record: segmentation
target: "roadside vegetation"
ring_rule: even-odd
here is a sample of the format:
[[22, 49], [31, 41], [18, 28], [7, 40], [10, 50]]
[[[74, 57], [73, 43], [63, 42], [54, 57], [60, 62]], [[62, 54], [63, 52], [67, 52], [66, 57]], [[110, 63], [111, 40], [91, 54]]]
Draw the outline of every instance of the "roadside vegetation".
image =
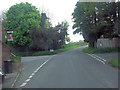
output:
[[[70, 37], [69, 39], [67, 30], [68, 32], [69, 23], [65, 20], [61, 22], [57, 22], [59, 23], [57, 25], [53, 27], [51, 21], [50, 23], [51, 19], [44, 11], [39, 11], [36, 7], [31, 4], [27, 2], [25, 3], [21, 3], [11, 6], [8, 11], [4, 12], [4, 15], [5, 17], [2, 22], [4, 26], [4, 35], [7, 37], [11, 35], [13, 39], [13, 41], [8, 41], [8, 39], [6, 38], [4, 38], [4, 42], [12, 48], [12, 51], [16, 56], [17, 57], [13, 56], [11, 57], [13, 61], [19, 61], [20, 59], [19, 55], [20, 56], [31, 56], [48, 55], [55, 54], [80, 46], [82, 46], [84, 42], [80, 43], [81, 44], [76, 43], [68, 44], [66, 46], [65, 42], [70, 42]], [[12, 30], [13, 32], [12, 34], [8, 33], [7, 30]], [[55, 51], [50, 51], [50, 50], [54, 50]]]
[[[11, 6], [7, 11], [3, 13], [4, 17], [2, 20], [2, 22], [4, 30], [4, 36], [2, 37], [6, 37], [3, 41], [12, 48], [12, 50], [16, 55], [21, 56], [30, 56], [47, 55], [56, 54], [77, 47], [84, 45], [85, 44], [78, 44], [74, 43], [70, 44], [65, 44], [66, 41], [70, 43], [70, 39], [68, 36], [69, 23], [65, 20], [60, 22], [58, 22], [58, 24], [54, 26], [52, 24], [51, 19], [47, 13], [43, 11], [41, 11], [37, 8], [31, 4], [27, 2], [25, 3], [21, 2], [21, 3]], [[101, 49], [96, 49], [94, 45], [94, 42], [102, 36], [105, 38], [112, 38], [117, 36], [120, 34], [119, 29], [120, 20], [119, 17], [120, 12], [119, 8], [120, 4], [119, 2], [108, 2], [110, 3], [104, 2], [100, 2], [102, 3], [96, 2], [86, 2], [80, 3], [82, 2], [78, 1], [75, 6], [74, 10], [72, 14], [73, 18], [72, 17], [74, 24], [72, 28], [74, 29], [73, 35], [78, 33], [82, 35], [84, 39], [85, 42], [89, 43], [89, 48], [87, 48], [83, 49], [84, 52], [91, 53], [103, 53], [116, 51], [116, 49], [107, 48]], [[13, 32], [11, 35], [13, 39], [13, 41], [8, 41], [7, 37], [11, 36], [9, 35], [11, 34], [6, 31], [9, 30], [13, 30]], [[51, 49], [55, 51], [50, 52]]]
[[120, 13], [120, 9], [117, 8], [120, 8], [120, 4], [119, 0], [118, 2], [108, 2], [110, 3], [106, 2], [82, 2], [78, 1], [75, 6], [74, 12], [72, 13], [73, 17], [74, 24], [73, 26], [74, 32], [73, 32], [74, 34], [78, 33], [82, 34], [84, 39], [85, 39], [85, 41], [89, 43], [89, 47], [94, 48], [94, 44], [97, 40], [98, 39], [102, 36], [105, 38], [112, 38], [118, 36], [120, 33], [120, 29], [119, 31], [120, 25], [120, 16], [119, 18]]
[[[25, 3], [21, 3], [11, 6], [8, 11], [5, 12], [5, 18], [3, 19], [4, 31], [5, 31], [4, 34], [6, 37], [8, 37], [11, 35], [13, 39], [13, 41], [8, 41], [8, 39], [6, 38], [5, 37], [4, 42], [12, 48], [18, 50], [18, 52], [35, 51], [47, 51], [51, 49], [57, 50], [58, 49], [62, 48], [62, 45], [64, 45], [66, 41], [70, 41], [70, 39], [67, 32], [68, 31], [69, 23], [65, 20], [61, 22], [60, 22], [55, 26], [53, 28], [52, 24], [51, 19], [44, 11], [39, 11], [36, 7], [31, 4], [27, 2]], [[6, 31], [9, 30], [13, 30], [13, 33], [11, 34]]]
[[91, 48], [87, 47], [82, 50], [86, 53], [92, 54], [97, 53], [105, 53], [114, 52], [118, 52], [119, 51], [118, 48]]
[[12, 61], [17, 62], [21, 60], [21, 57], [19, 56], [11, 56]]
[[48, 50], [49, 51], [33, 51], [23, 52], [19, 52], [14, 50], [13, 53], [14, 53], [18, 56], [35, 56], [48, 55], [52, 55], [62, 53], [62, 52], [70, 50], [77, 47], [88, 45], [86, 42], [73, 42], [75, 43], [64, 44], [62, 47], [62, 48], [52, 51]]
[[117, 57], [116, 57], [110, 60], [108, 63], [109, 64], [120, 69], [120, 56], [119, 56]]

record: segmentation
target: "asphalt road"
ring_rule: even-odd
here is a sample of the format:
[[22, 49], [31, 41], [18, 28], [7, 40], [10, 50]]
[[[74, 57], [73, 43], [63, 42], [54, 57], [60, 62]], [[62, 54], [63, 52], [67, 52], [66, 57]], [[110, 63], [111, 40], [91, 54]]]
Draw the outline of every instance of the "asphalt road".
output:
[[17, 83], [16, 87], [19, 88], [117, 88], [118, 86], [118, 70], [107, 65], [95, 58], [87, 54], [82, 52], [83, 47], [76, 48], [66, 52], [52, 56], [44, 56], [32, 57], [28, 57], [22, 58], [22, 62], [24, 66], [24, 70], [22, 72], [20, 79]]

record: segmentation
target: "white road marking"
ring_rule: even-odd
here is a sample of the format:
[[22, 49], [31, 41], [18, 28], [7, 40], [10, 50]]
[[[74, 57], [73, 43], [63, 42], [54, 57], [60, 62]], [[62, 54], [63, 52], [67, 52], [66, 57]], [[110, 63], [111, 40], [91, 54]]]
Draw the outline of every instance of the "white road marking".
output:
[[31, 79], [27, 79], [26, 82], [29, 82], [30, 80]]
[[97, 57], [102, 60], [106, 62], [106, 60], [94, 54], [91, 54], [96, 57]]
[[34, 71], [35, 74], [38, 70], [35, 70], [37, 71]]
[[34, 76], [29, 76], [29, 80], [30, 79]]
[[52, 56], [46, 61], [37, 68], [29, 77], [24, 83], [20, 85], [20, 87], [24, 87], [31, 79], [38, 71], [39, 70], [50, 60], [51, 60], [52, 57], [56, 55], [54, 55]]
[[31, 76], [34, 76], [35, 74], [36, 73], [32, 73]]
[[23, 84], [19, 86], [22, 87], [26, 85], [28, 83], [23, 83]]
[[91, 54], [87, 54], [90, 56], [94, 58], [104, 64], [105, 64], [105, 61], [101, 60], [99, 59], [101, 58], [96, 57]]

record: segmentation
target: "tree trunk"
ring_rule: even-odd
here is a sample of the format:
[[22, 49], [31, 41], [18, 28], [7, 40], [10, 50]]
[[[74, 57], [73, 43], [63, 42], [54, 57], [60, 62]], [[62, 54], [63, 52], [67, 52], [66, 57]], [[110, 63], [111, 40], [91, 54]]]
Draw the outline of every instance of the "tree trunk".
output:
[[95, 42], [91, 41], [89, 43], [89, 48], [94, 48], [94, 43]]

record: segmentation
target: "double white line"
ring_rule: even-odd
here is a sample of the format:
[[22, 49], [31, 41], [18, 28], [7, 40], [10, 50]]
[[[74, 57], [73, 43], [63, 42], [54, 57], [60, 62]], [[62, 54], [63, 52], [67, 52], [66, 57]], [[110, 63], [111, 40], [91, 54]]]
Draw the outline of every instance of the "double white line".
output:
[[104, 64], [105, 64], [106, 60], [94, 54], [87, 54], [90, 56], [94, 58]]

